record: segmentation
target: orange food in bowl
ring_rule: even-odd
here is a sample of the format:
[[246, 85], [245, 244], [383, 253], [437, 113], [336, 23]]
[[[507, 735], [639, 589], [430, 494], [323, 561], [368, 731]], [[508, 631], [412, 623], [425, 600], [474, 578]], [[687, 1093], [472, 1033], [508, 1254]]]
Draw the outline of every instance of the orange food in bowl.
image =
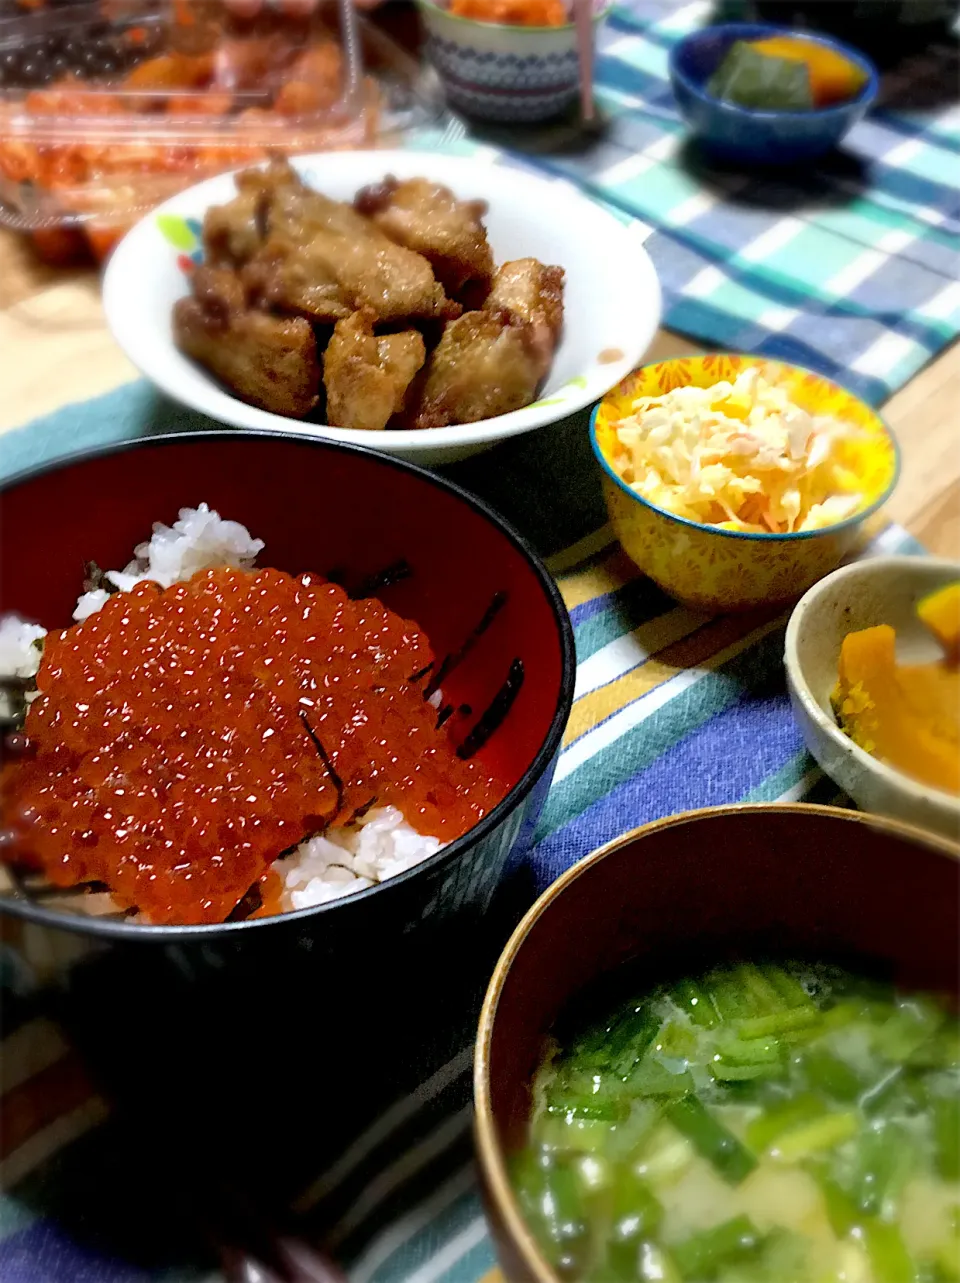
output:
[[847, 101], [860, 92], [867, 78], [862, 69], [833, 49], [818, 42], [787, 36], [780, 36], [752, 42], [751, 47], [756, 53], [795, 62], [802, 62], [807, 68], [814, 107], [821, 108]]
[[833, 706], [842, 728], [861, 748], [921, 782], [954, 794], [960, 794], [960, 671], [955, 660], [960, 623], [960, 583], [950, 585], [921, 602], [917, 614], [944, 646], [945, 656], [934, 663], [898, 664], [896, 654], [896, 630], [884, 623], [847, 634], [841, 648], [837, 685], [832, 696]]
[[452, 0], [450, 11], [453, 15], [485, 22], [508, 25], [539, 27], [555, 27], [567, 25], [571, 19], [561, 0]]
[[930, 594], [919, 602], [917, 609], [918, 618], [933, 634], [944, 650], [948, 662], [955, 664], [960, 660], [960, 581]]

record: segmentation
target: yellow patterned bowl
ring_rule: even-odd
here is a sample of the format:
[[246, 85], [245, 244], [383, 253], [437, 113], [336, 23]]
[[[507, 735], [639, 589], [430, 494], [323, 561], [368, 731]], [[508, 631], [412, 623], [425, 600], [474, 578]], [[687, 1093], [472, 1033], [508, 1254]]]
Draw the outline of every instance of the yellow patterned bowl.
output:
[[[833, 569], [860, 541], [863, 522], [891, 495], [899, 474], [899, 451], [894, 437], [875, 410], [840, 386], [803, 368], [761, 358], [727, 354], [710, 354], [669, 360], [637, 369], [601, 401], [590, 420], [591, 444], [602, 471], [602, 480], [609, 517], [622, 547], [639, 568], [682, 604], [710, 613], [733, 611], [794, 600]], [[777, 381], [787, 384], [792, 399], [810, 413], [827, 414], [859, 424], [868, 434], [862, 450], [862, 475], [865, 499], [862, 509], [847, 519], [819, 530], [784, 534], [731, 531], [691, 521], [649, 503], [620, 478], [612, 462], [617, 450], [615, 423], [629, 414], [637, 397], [662, 395], [680, 386], [708, 387], [733, 378], [750, 365], [775, 368]]]

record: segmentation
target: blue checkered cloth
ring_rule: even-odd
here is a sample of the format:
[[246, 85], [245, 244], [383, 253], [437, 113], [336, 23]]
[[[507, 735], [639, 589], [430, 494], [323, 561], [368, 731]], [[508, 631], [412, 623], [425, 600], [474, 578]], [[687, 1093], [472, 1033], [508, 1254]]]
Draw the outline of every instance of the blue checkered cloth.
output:
[[[960, 334], [960, 107], [956, 102], [957, 46], [932, 47], [886, 77], [876, 107], [848, 136], [840, 150], [816, 164], [776, 175], [714, 167], [694, 146], [678, 111], [667, 75], [668, 51], [688, 32], [711, 18], [710, 4], [658, 0], [631, 0], [614, 6], [601, 33], [595, 70], [596, 98], [610, 125], [600, 141], [547, 158], [526, 156], [526, 163], [571, 178], [588, 192], [654, 229], [647, 245], [664, 287], [666, 325], [712, 346], [780, 358], [815, 369], [878, 405]], [[931, 86], [939, 91], [940, 105], [925, 109], [917, 105], [933, 97]]]

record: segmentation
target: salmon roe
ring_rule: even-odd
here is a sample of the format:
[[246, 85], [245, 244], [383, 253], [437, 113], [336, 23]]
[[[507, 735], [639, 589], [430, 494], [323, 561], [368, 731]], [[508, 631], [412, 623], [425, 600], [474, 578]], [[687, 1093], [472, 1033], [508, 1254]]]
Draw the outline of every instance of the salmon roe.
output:
[[27, 755], [5, 769], [2, 792], [18, 859], [41, 870], [56, 886], [102, 881], [122, 908], [137, 908], [154, 924], [222, 922], [258, 881], [276, 899], [271, 862], [303, 839], [330, 825], [343, 825], [372, 803], [397, 806], [416, 830], [448, 841], [466, 832], [499, 799], [495, 783], [477, 761], [462, 761], [413, 677], [434, 659], [426, 636], [374, 599], [351, 601], [341, 588], [314, 575], [291, 576], [276, 570], [218, 569], [163, 590], [151, 581], [114, 595], [88, 620], [47, 637], [37, 684], [41, 697], [30, 706], [25, 725]]

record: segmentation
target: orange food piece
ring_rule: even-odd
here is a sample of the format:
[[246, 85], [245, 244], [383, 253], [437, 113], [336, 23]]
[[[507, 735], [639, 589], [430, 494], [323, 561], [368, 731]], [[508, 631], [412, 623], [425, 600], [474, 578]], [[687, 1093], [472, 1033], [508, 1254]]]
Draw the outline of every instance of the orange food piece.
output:
[[960, 670], [945, 663], [898, 666], [895, 653], [896, 637], [892, 627], [881, 625], [848, 634], [842, 642], [837, 686], [831, 698], [841, 726], [861, 748], [921, 782], [954, 794], [960, 794]]
[[480, 21], [510, 25], [560, 27], [569, 23], [570, 17], [561, 0], [453, 0], [448, 10], [455, 15]]
[[325, 42], [314, 46], [299, 57], [289, 72], [289, 78], [281, 87], [275, 99], [274, 108], [278, 113], [289, 116], [304, 115], [330, 108], [337, 100], [341, 93], [342, 57], [339, 47], [332, 42]]
[[920, 601], [917, 608], [917, 616], [933, 634], [943, 648], [948, 662], [955, 664], [960, 660], [960, 581], [949, 585], [929, 595]]
[[94, 225], [88, 225], [84, 229], [89, 247], [91, 252], [98, 263], [103, 263], [123, 237], [127, 228], [121, 226], [101, 227]]
[[213, 75], [214, 61], [212, 55], [204, 54], [193, 56], [177, 53], [173, 53], [146, 60], [133, 69], [122, 82], [125, 89], [149, 91], [174, 91], [180, 89], [198, 89], [209, 83]]
[[761, 54], [804, 63], [808, 70], [811, 94], [814, 106], [820, 108], [849, 100], [859, 93], [868, 77], [857, 65], [834, 50], [817, 42], [789, 36], [779, 36], [751, 42], [754, 51]]
[[[5, 821], [14, 832], [17, 857], [40, 869], [57, 886], [100, 880], [123, 907], [137, 907], [155, 923], [221, 922], [282, 853], [325, 826], [344, 824], [371, 801], [399, 807], [418, 831], [451, 840], [471, 828], [499, 797], [498, 787], [478, 762], [458, 759], [453, 742], [409, 677], [433, 660], [426, 636], [374, 599], [353, 602], [340, 588], [313, 575], [225, 569], [201, 573], [164, 591], [149, 581], [111, 599], [90, 619], [47, 638], [37, 686], [42, 696], [31, 705], [26, 720], [27, 756], [7, 767], [1, 779]], [[273, 905], [279, 889], [268, 877], [264, 890]]]

